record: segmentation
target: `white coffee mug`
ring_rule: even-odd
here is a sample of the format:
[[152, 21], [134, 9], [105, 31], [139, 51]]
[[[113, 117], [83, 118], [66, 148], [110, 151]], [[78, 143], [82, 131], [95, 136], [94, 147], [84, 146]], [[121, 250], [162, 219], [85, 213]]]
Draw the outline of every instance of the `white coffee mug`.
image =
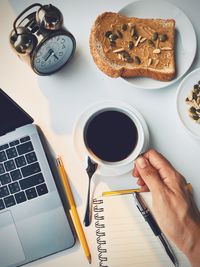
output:
[[[104, 175], [117, 175], [125, 173], [133, 169], [133, 163], [136, 158], [147, 149], [149, 141], [149, 135], [148, 128], [145, 121], [139, 112], [130, 105], [119, 101], [107, 101], [94, 104], [82, 113], [75, 125], [74, 130], [74, 142], [76, 150], [83, 161], [88, 155], [94, 162], [98, 163], [99, 167], [99, 172]], [[137, 129], [138, 137], [137, 143], [135, 147], [131, 153], [124, 159], [120, 161], [105, 161], [96, 156], [88, 147], [85, 141], [84, 134], [85, 128], [89, 121], [97, 115], [104, 111], [118, 111], [123, 113], [129, 117], [135, 125]]]

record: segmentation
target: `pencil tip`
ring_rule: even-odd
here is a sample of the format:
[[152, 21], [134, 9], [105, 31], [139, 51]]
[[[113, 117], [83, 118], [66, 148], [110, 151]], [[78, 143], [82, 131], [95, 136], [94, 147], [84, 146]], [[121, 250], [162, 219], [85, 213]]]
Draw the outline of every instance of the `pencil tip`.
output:
[[91, 256], [87, 256], [89, 264], [91, 264]]

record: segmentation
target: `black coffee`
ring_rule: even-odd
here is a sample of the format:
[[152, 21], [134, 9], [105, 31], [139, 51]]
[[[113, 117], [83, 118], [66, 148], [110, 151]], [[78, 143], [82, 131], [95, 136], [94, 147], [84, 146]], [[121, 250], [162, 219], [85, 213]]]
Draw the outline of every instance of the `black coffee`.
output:
[[115, 162], [123, 160], [131, 154], [135, 148], [138, 140], [138, 134], [136, 126], [130, 117], [124, 113], [119, 111], [113, 110], [106, 110], [97, 113], [92, 116], [87, 123], [84, 132], [84, 140], [88, 148], [95, 156], [104, 161]]

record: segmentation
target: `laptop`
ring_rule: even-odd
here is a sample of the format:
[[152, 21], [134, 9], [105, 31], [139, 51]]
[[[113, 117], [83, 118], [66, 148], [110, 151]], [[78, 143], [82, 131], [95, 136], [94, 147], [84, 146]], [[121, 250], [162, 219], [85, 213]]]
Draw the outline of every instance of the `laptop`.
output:
[[35, 260], [46, 256], [69, 248], [73, 246], [75, 242], [74, 236], [60, 198], [53, 175], [44, 150], [36, 125], [33, 124], [33, 119], [7, 95], [4, 91], [0, 89], [0, 267], [13, 267], [20, 266]]

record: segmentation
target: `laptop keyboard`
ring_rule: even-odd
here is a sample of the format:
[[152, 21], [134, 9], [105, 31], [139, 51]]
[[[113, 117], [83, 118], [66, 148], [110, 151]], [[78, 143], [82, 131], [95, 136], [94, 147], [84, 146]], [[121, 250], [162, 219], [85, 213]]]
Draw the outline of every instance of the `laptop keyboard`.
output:
[[31, 141], [29, 135], [20, 139], [0, 146], [0, 210], [13, 206], [40, 196], [49, 193], [42, 173]]

